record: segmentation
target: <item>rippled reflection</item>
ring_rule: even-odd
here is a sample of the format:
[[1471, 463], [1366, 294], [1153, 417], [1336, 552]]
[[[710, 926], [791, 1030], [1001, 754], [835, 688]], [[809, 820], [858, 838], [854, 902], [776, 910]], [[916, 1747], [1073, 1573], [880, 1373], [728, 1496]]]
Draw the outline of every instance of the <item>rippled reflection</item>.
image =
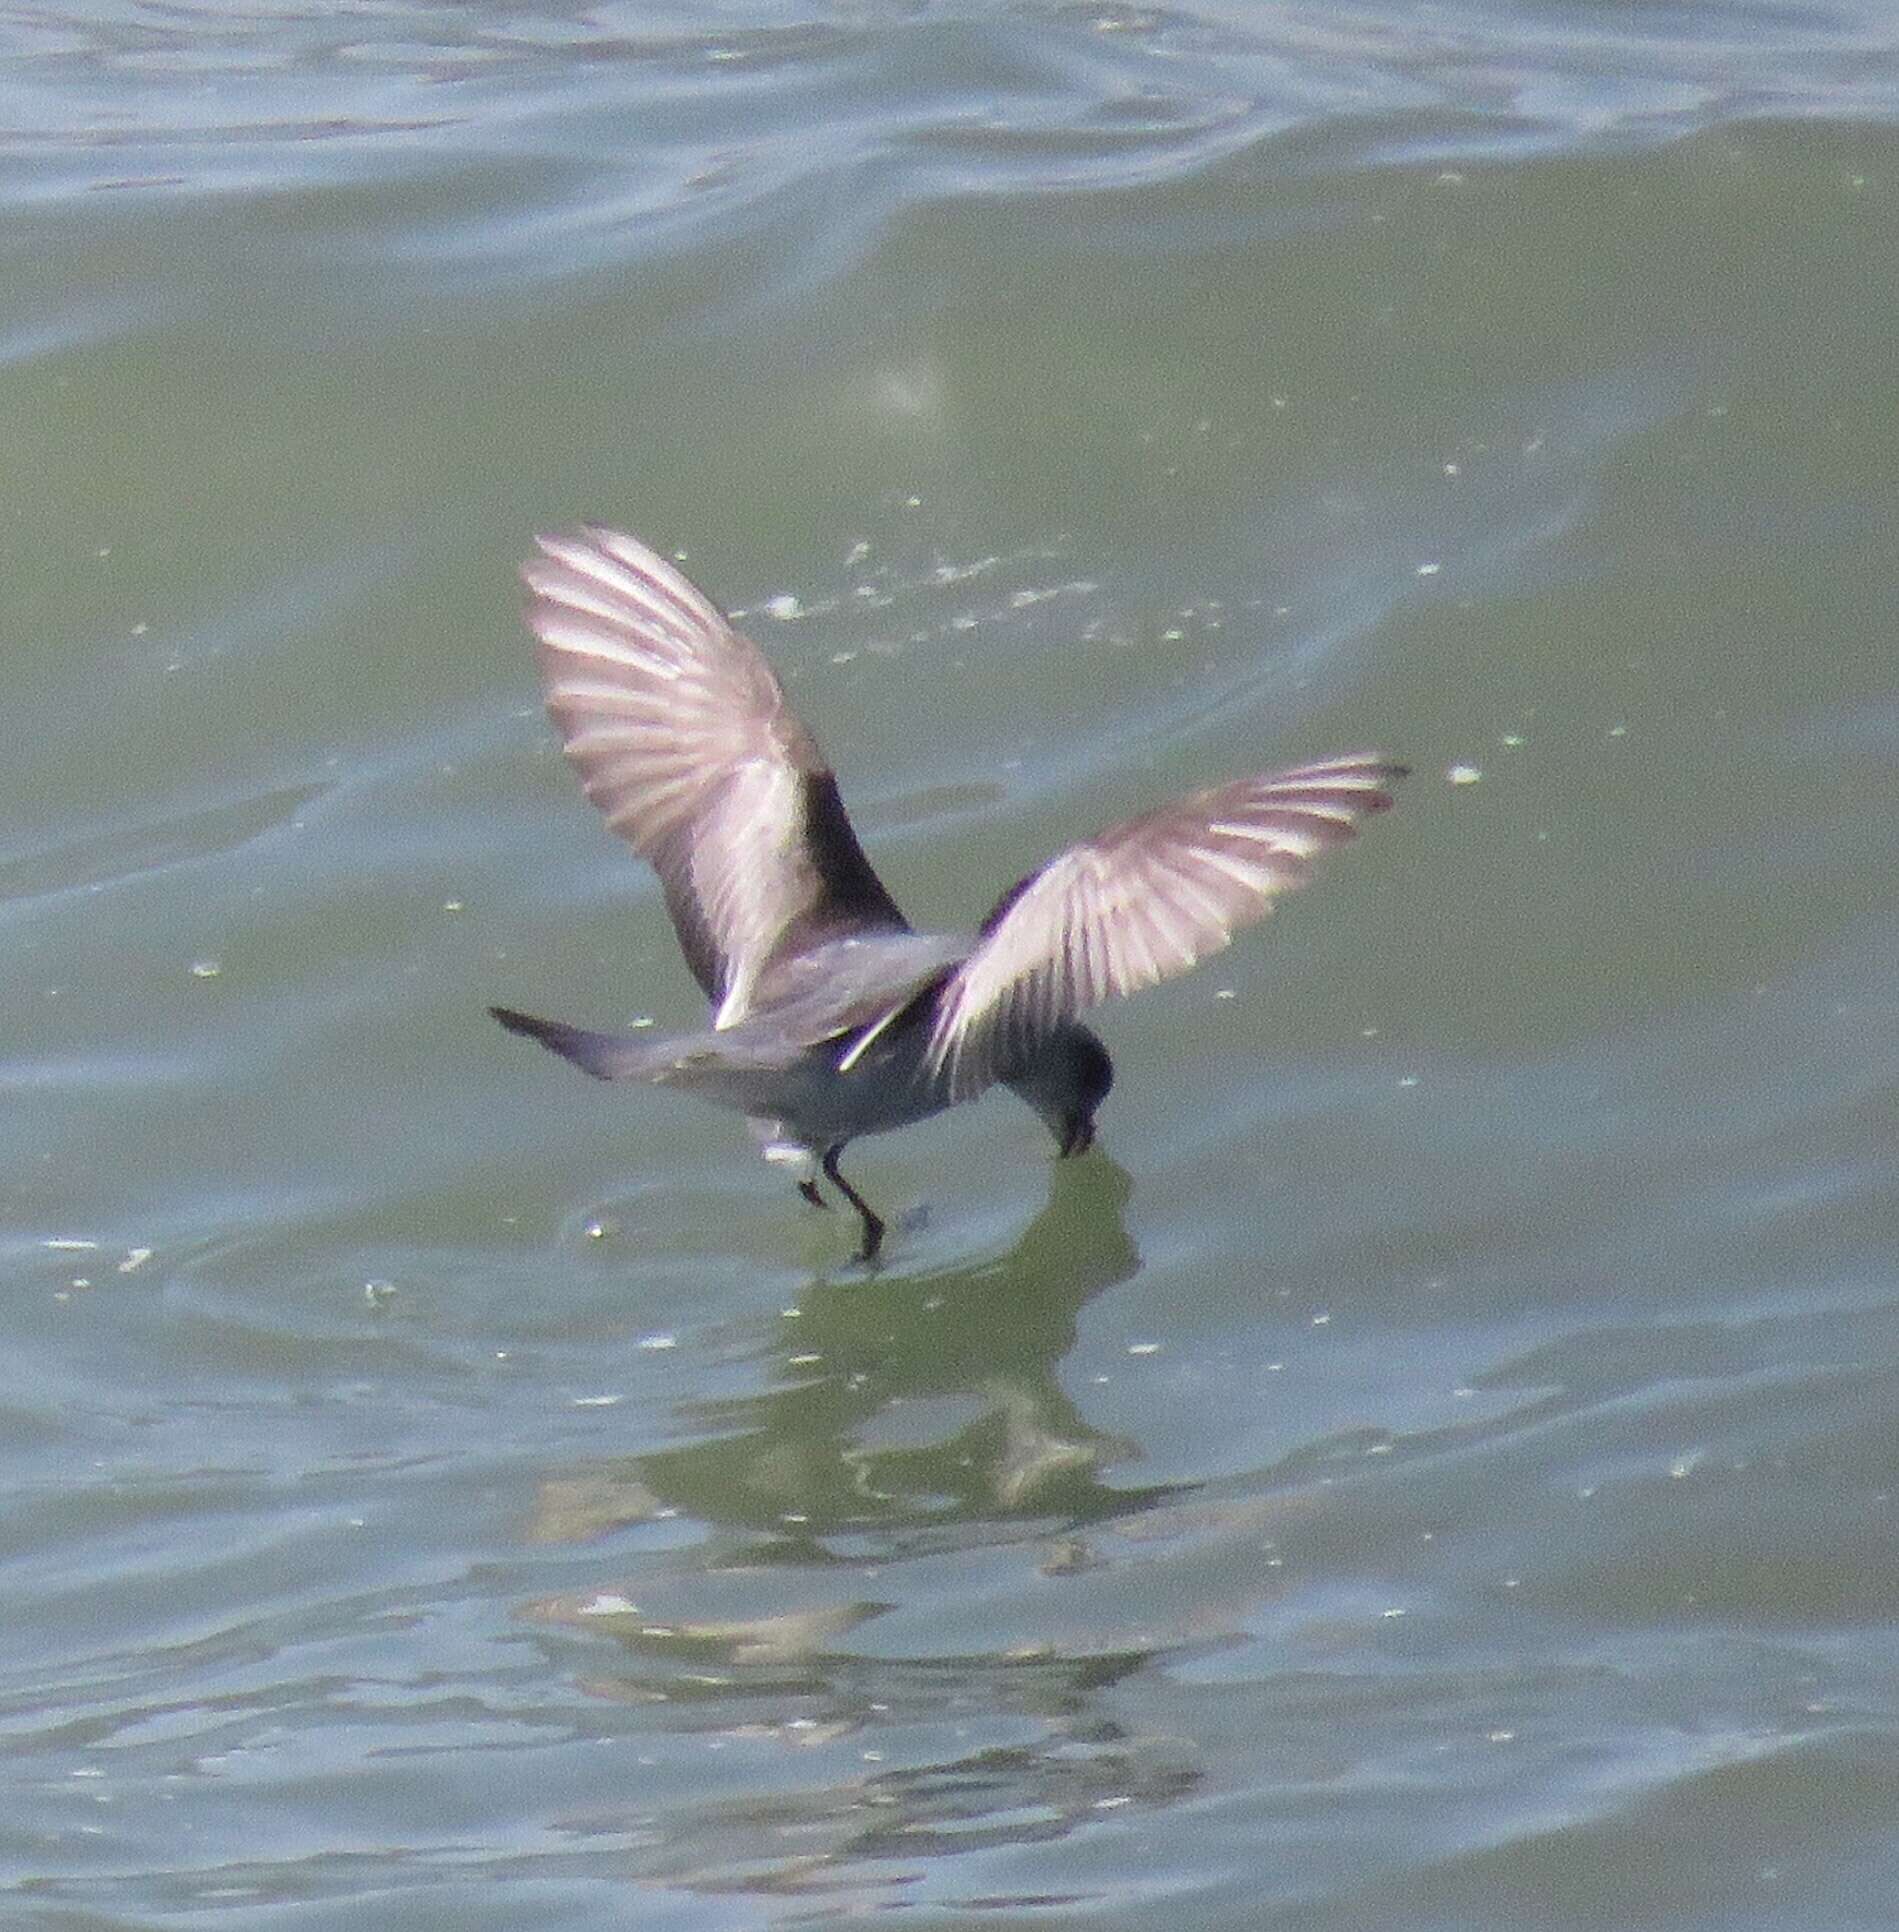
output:
[[[1052, 1164], [1052, 1199], [1002, 1261], [903, 1279], [815, 1282], [780, 1328], [773, 1388], [728, 1403], [695, 1406], [693, 1421], [725, 1432], [707, 1440], [569, 1474], [544, 1483], [530, 1533], [541, 1541], [578, 1541], [686, 1514], [706, 1526], [704, 1542], [676, 1560], [672, 1574], [535, 1602], [526, 1614], [618, 1645], [625, 1662], [583, 1672], [593, 1695], [652, 1708], [662, 1728], [820, 1751], [847, 1744], [848, 1775], [792, 1795], [711, 1805], [672, 1819], [652, 1869], [692, 1885], [803, 1892], [862, 1889], [858, 1865], [1041, 1839], [1108, 1810], [1165, 1804], [1195, 1783], [1192, 1756], [1177, 1743], [1130, 1734], [1098, 1697], [1147, 1663], [1153, 1648], [1067, 1650], [1059, 1640], [954, 1656], [878, 1655], [879, 1574], [898, 1564], [953, 1568], [963, 1553], [979, 1568], [1016, 1549], [1052, 1578], [1088, 1562], [1087, 1525], [1140, 1514], [1177, 1489], [1111, 1486], [1106, 1472], [1140, 1457], [1139, 1444], [1094, 1428], [1057, 1379], [1083, 1306], [1138, 1273], [1140, 1257], [1123, 1221], [1132, 1183], [1108, 1159]], [[979, 1718], [982, 1733], [1015, 1732], [1011, 1743], [956, 1749], [964, 1720]], [[734, 1615], [703, 1615], [708, 1597], [729, 1599]], [[693, 1602], [693, 1614], [668, 1615], [666, 1601]]]

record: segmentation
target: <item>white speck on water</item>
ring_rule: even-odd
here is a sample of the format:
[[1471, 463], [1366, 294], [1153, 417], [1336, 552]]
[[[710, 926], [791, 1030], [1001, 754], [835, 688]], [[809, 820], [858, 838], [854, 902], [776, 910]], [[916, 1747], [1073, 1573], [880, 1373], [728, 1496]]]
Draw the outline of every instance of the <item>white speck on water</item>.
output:
[[847, 665], [854, 660], [858, 653], [853, 650], [841, 650], [832, 654], [829, 661], [835, 666]]
[[578, 1408], [604, 1408], [616, 1406], [625, 1399], [623, 1394], [616, 1393], [588, 1396], [577, 1396], [571, 1399], [571, 1406]]
[[640, 1349], [653, 1352], [669, 1350], [675, 1348], [677, 1344], [675, 1335], [669, 1334], [654, 1334], [639, 1338], [637, 1345]]
[[1619, 723], [1610, 728], [1607, 734], [1611, 738], [1621, 738], [1626, 736], [1628, 732], [1627, 724]]
[[583, 1616], [600, 1616], [637, 1614], [638, 1605], [622, 1594], [608, 1592], [599, 1594], [585, 1603], [577, 1606], [577, 1614]]
[[1127, 1353], [1132, 1356], [1149, 1356], [1159, 1353], [1162, 1345], [1157, 1342], [1140, 1342], [1128, 1345]]
[[1419, 564], [1415, 568], [1415, 574], [1420, 577], [1433, 577], [1441, 572], [1442, 566], [1440, 562], [1432, 561]]
[[1525, 741], [1523, 735], [1518, 733], [1507, 733], [1502, 736], [1501, 742], [1504, 746], [1512, 748], [1521, 747]]
[[797, 597], [793, 594], [783, 593], [767, 599], [761, 607], [770, 616], [780, 621], [794, 621], [803, 613]]
[[1419, 1083], [1419, 1077], [1414, 1075], [1401, 1076], [1397, 1084], [1402, 1088], [1415, 1088]]
[[219, 976], [221, 972], [221, 964], [216, 958], [203, 958], [192, 962], [190, 969], [192, 976], [202, 979], [211, 979]]
[[1333, 1317], [1328, 1313], [1315, 1314], [1311, 1319], [1311, 1325], [1316, 1326], [1328, 1325]]
[[1215, 996], [1217, 1000], [1230, 1001], [1237, 999], [1237, 990], [1228, 986], [1217, 990]]
[[89, 1252], [99, 1249], [100, 1243], [94, 1239], [75, 1237], [52, 1237], [43, 1240], [42, 1245], [46, 1249], [57, 1252]]
[[591, 1241], [605, 1241], [618, 1232], [618, 1223], [608, 1217], [597, 1217], [586, 1222], [583, 1232], [586, 1238]]
[[117, 1271], [122, 1274], [128, 1274], [134, 1272], [153, 1256], [154, 1248], [147, 1246], [130, 1248], [124, 1257], [117, 1265]]
[[385, 1279], [373, 1278], [364, 1282], [363, 1293], [366, 1303], [373, 1307], [383, 1306], [395, 1298], [398, 1291], [395, 1284]]
[[1483, 776], [1479, 767], [1467, 764], [1454, 764], [1448, 768], [1446, 775], [1451, 784], [1460, 786], [1477, 784]]
[[443, 902], [443, 911], [451, 913], [458, 913], [465, 909], [463, 900], [457, 899], [450, 899]]
[[823, 1359], [822, 1355], [817, 1353], [803, 1353], [787, 1358], [787, 1365], [793, 1367], [807, 1367], [819, 1365]]

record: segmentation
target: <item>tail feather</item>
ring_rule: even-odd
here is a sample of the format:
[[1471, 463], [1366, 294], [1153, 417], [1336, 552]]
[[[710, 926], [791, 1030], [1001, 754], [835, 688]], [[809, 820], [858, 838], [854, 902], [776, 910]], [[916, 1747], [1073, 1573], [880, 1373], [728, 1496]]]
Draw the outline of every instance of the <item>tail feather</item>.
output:
[[489, 1006], [489, 1012], [505, 1029], [533, 1040], [569, 1060], [594, 1077], [604, 1080], [650, 1078], [655, 1069], [670, 1058], [659, 1042], [634, 1040], [622, 1035], [594, 1031], [535, 1017], [503, 1006]]

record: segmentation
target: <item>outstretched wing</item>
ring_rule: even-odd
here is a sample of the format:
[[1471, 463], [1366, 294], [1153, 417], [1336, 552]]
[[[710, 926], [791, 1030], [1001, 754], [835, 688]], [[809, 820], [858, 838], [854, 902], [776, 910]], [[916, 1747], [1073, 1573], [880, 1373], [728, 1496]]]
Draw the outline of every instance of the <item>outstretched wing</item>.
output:
[[1406, 769], [1371, 756], [1350, 756], [1215, 786], [1104, 831], [1062, 853], [1010, 889], [985, 921], [982, 938], [944, 988], [930, 1042], [931, 1061], [960, 1099], [1027, 1063], [1053, 1030], [1087, 1007], [1180, 974], [1227, 945], [1235, 931], [1266, 916], [1279, 895], [1306, 882], [1314, 858], [1351, 837], [1359, 819], [1392, 803], [1387, 789]]
[[761, 652], [675, 567], [626, 534], [589, 525], [578, 534], [537, 537], [540, 555], [522, 567], [548, 709], [587, 794], [658, 874], [685, 958], [727, 1026], [744, 1017], [773, 957], [825, 935], [861, 929], [908, 930], [865, 856], [843, 810], [834, 777]]

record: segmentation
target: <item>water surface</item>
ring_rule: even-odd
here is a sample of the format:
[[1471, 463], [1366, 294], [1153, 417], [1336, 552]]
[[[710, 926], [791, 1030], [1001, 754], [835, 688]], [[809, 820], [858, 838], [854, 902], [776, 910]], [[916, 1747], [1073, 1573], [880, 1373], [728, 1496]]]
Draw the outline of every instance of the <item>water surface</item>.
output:
[[[0, 25], [0, 494], [10, 630], [0, 880], [11, 1027], [0, 1063], [4, 1282], [0, 1895], [51, 1925], [765, 1926], [904, 1915], [910, 1926], [1799, 1928], [1883, 1925], [1895, 1886], [1894, 1492], [1899, 1476], [1896, 590], [1899, 31], [1883, 6], [773, 6], [27, 11]], [[489, 1000], [606, 1023], [699, 1017], [652, 881], [595, 820], [541, 720], [512, 574], [533, 532], [585, 515], [673, 548], [772, 650], [897, 898], [922, 923], [957, 925], [1065, 840], [1219, 775], [1374, 745], [1418, 767], [1398, 807], [1282, 914], [1196, 975], [1102, 1017], [1121, 1072], [1097, 1155], [1061, 1165], [1006, 1095], [854, 1152], [852, 1174], [894, 1224], [874, 1277], [723, 1114], [595, 1086], [490, 1026]]]

